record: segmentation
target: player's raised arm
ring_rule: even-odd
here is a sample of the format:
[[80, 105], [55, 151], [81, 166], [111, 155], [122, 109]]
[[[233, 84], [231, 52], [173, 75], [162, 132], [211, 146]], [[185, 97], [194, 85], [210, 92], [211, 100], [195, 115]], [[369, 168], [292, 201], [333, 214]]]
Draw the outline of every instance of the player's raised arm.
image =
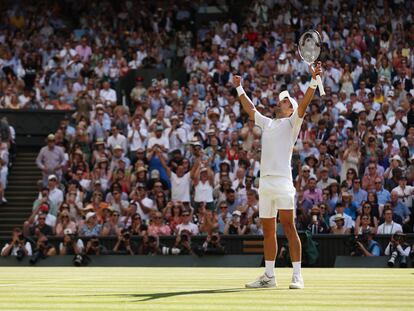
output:
[[298, 115], [301, 119], [303, 117], [305, 113], [307, 108], [311, 101], [314, 95], [315, 91], [317, 87], [317, 83], [316, 76], [320, 75], [321, 77], [322, 71], [321, 61], [320, 63], [319, 61], [314, 69], [310, 65], [309, 67], [312, 74], [312, 79], [310, 84], [302, 100], [299, 104], [298, 109]]
[[236, 75], [233, 75], [233, 84], [236, 88], [239, 98], [244, 110], [249, 116], [250, 120], [254, 120], [255, 107], [251, 100], [248, 98], [246, 94], [241, 85], [241, 77]]

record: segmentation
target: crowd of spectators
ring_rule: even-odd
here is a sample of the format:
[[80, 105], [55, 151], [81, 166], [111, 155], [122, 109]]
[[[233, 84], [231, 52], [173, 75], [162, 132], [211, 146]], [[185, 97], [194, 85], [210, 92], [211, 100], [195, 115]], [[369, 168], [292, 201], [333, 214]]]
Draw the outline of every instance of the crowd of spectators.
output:
[[[298, 54], [295, 45], [304, 29], [315, 28], [322, 35], [325, 95], [313, 100], [306, 115], [292, 156], [292, 172], [297, 192], [297, 228], [315, 233], [357, 234], [368, 230], [384, 234], [413, 231], [412, 206], [414, 190], [414, 90], [413, 86], [414, 52], [414, 7], [410, 1], [375, 1], [350, 3], [338, 1], [259, 1], [250, 2], [240, 24], [230, 19], [193, 27], [192, 18], [202, 3], [182, 1], [158, 6], [154, 3], [91, 1], [68, 7], [57, 4], [47, 9], [33, 4], [15, 7], [2, 13], [0, 34], [1, 106], [10, 109], [75, 109], [48, 138], [37, 159], [37, 164], [43, 173], [42, 188], [23, 230], [26, 235], [63, 235], [67, 229], [84, 237], [123, 235], [127, 228], [132, 235], [157, 236], [180, 235], [183, 230], [193, 235], [218, 233], [229, 234], [263, 234], [257, 209], [260, 168], [260, 130], [244, 113], [231, 83], [233, 73], [242, 75], [244, 88], [260, 113], [269, 116], [277, 116], [278, 93], [287, 88], [293, 97], [301, 101], [309, 82], [309, 70]], [[188, 76], [185, 83], [161, 79], [147, 88], [144, 76], [138, 76], [131, 94], [131, 106], [122, 105], [115, 88], [117, 81], [131, 70], [142, 68], [163, 68], [183, 65]], [[78, 13], [79, 18], [74, 26], [65, 17], [66, 12]]]

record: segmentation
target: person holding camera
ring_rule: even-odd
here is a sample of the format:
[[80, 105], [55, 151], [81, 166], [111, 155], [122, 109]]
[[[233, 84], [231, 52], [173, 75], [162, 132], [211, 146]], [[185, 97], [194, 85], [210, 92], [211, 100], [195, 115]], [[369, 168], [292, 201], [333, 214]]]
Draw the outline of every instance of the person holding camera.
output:
[[33, 251], [33, 255], [31, 259], [30, 260], [30, 264], [32, 265], [36, 264], [39, 260], [40, 259], [46, 259], [47, 257], [56, 255], [56, 250], [54, 246], [50, 244], [46, 236], [41, 234], [38, 238], [36, 245], [36, 249]]
[[161, 247], [162, 254], [165, 255], [192, 255], [193, 251], [191, 245], [191, 233], [189, 230], [183, 229], [185, 230], [181, 230], [179, 234], [177, 234], [175, 242], [173, 247], [167, 247], [165, 246]]
[[378, 242], [373, 239], [374, 235], [374, 233], [370, 230], [364, 230], [361, 235], [359, 235], [356, 239], [354, 243], [353, 249], [351, 253], [351, 256], [363, 256], [367, 257], [376, 256], [380, 256], [381, 254], [381, 247]]
[[134, 244], [131, 240], [131, 233], [130, 231], [126, 229], [122, 229], [119, 235], [118, 234], [118, 239], [113, 249], [113, 252], [117, 254], [127, 254], [134, 255], [136, 247], [135, 242]]
[[407, 258], [410, 254], [411, 248], [409, 244], [405, 242], [405, 235], [400, 231], [398, 231], [392, 235], [391, 239], [386, 248], [383, 255], [389, 256], [388, 265], [390, 267], [394, 267], [395, 263], [399, 261], [400, 267], [405, 269], [407, 266]]
[[147, 230], [143, 236], [143, 238], [142, 243], [139, 248], [139, 254], [144, 255], [156, 255], [161, 254], [161, 251], [159, 243], [159, 239], [157, 236], [149, 235], [148, 236]]
[[85, 250], [84, 244], [82, 240], [77, 238], [74, 231], [67, 227], [64, 231], [63, 243], [62, 241], [59, 245], [59, 251], [60, 255], [70, 255], [74, 256], [72, 261], [75, 266], [87, 265], [90, 261], [88, 257], [84, 253], [84, 248]]
[[23, 257], [28, 256], [32, 256], [32, 250], [31, 243], [25, 239], [20, 228], [14, 228], [12, 234], [12, 239], [8, 244], [7, 242], [1, 251], [1, 257], [15, 256], [19, 261], [23, 259]]
[[84, 249], [84, 244], [82, 240], [77, 238], [74, 231], [73, 231], [69, 228], [68, 228], [64, 230], [64, 233], [63, 240], [59, 245], [59, 251], [60, 255], [77, 255], [82, 254], [82, 253]]
[[107, 253], [105, 247], [101, 245], [98, 237], [96, 236], [92, 236], [86, 245], [86, 252], [85, 250], [86, 255], [99, 255]]
[[197, 248], [196, 251], [197, 255], [201, 256], [204, 255], [223, 255], [225, 254], [225, 250], [223, 246], [221, 245], [220, 240], [220, 236], [218, 232], [212, 232], [208, 234], [206, 239], [202, 246]]

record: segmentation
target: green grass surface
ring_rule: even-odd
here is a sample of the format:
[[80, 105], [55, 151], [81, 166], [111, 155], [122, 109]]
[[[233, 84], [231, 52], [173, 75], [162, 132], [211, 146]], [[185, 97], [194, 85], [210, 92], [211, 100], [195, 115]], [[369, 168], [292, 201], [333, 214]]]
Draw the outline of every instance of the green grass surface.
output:
[[50, 268], [14, 267], [12, 268], [0, 268], [0, 310], [180, 310], [331, 310], [410, 310], [414, 310], [414, 269], [304, 269], [303, 273], [306, 286], [306, 290], [288, 290], [291, 274], [291, 269], [277, 269], [278, 289], [243, 289], [245, 281], [251, 281], [261, 273], [263, 269], [241, 268], [64, 268]]

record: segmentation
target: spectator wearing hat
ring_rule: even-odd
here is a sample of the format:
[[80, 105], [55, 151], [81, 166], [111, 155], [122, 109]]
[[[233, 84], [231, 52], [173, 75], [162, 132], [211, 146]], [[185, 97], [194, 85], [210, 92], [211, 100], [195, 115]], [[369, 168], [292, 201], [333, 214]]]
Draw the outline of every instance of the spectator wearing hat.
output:
[[311, 173], [315, 175], [316, 173], [317, 168], [319, 160], [317, 156], [313, 154], [311, 154], [305, 158], [305, 163], [310, 167], [311, 171]]
[[[383, 177], [384, 175], [384, 179], [392, 179], [393, 177], [392, 171], [397, 168], [400, 168], [401, 170], [403, 163], [401, 157], [397, 154], [396, 154], [389, 158], [390, 165], [385, 171]], [[399, 150], [398, 151], [399, 153]]]
[[334, 228], [336, 224], [335, 223], [335, 215], [339, 214], [343, 216], [344, 218], [344, 227], [347, 229], [351, 230], [354, 226], [354, 222], [352, 218], [353, 217], [351, 217], [345, 213], [344, 214], [345, 209], [344, 204], [343, 206], [342, 202], [338, 202], [335, 207], [335, 214], [330, 217], [329, 220], [329, 224], [330, 228]]
[[113, 154], [111, 162], [109, 166], [110, 173], [111, 172], [113, 172], [121, 168], [121, 161], [124, 162], [125, 167], [128, 168], [130, 167], [130, 159], [125, 156], [124, 151], [121, 145], [116, 145], [113, 149]]
[[89, 211], [85, 216], [85, 222], [81, 228], [79, 234], [81, 236], [85, 237], [89, 237], [100, 236], [101, 234], [102, 229], [102, 225], [98, 223], [97, 218], [97, 216], [95, 212]]
[[345, 227], [345, 219], [343, 214], [335, 214], [334, 217], [335, 226], [333, 227], [331, 227], [331, 234], [341, 235], [345, 235], [350, 234], [350, 229]]
[[338, 182], [334, 179], [329, 177], [329, 169], [326, 167], [322, 167], [320, 170], [320, 178], [318, 182], [317, 183], [317, 188], [321, 189], [322, 190], [327, 188], [333, 183]]
[[62, 147], [55, 145], [55, 134], [49, 134], [47, 138], [47, 146], [42, 147], [36, 159], [36, 163], [39, 169], [42, 170], [43, 178], [43, 184], [46, 185], [48, 181], [48, 178], [50, 175], [54, 175], [60, 180], [62, 176], [62, 168], [66, 163], [66, 158]]

